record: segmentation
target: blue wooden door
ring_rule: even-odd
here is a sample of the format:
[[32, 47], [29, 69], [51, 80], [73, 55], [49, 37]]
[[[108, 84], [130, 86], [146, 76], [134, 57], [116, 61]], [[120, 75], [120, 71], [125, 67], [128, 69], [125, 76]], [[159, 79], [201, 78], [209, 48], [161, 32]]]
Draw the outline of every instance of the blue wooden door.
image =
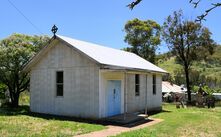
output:
[[107, 105], [108, 103], [107, 109], [108, 107], [108, 116], [111, 116], [116, 115], [121, 113], [121, 81], [119, 80], [108, 80], [107, 87], [108, 98], [108, 102]]

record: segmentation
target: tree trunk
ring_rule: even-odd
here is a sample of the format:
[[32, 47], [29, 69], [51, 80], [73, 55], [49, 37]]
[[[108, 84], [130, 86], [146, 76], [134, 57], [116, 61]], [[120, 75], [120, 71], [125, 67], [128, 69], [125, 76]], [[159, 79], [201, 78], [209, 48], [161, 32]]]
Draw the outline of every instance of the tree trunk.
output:
[[18, 107], [19, 96], [20, 95], [16, 93], [15, 95], [14, 93], [14, 100], [12, 102], [12, 107], [16, 108], [17, 107]]
[[19, 95], [21, 94], [17, 93], [13, 92], [15, 91], [9, 90], [11, 102], [11, 107], [15, 107], [14, 108], [18, 107], [19, 103]]
[[191, 93], [189, 79], [189, 70], [187, 65], [186, 64], [184, 69], [185, 71], [186, 83], [187, 89], [188, 99], [188, 103], [191, 103]]
[[13, 99], [15, 100], [12, 102], [12, 107], [17, 108], [18, 106], [18, 98], [17, 97]]

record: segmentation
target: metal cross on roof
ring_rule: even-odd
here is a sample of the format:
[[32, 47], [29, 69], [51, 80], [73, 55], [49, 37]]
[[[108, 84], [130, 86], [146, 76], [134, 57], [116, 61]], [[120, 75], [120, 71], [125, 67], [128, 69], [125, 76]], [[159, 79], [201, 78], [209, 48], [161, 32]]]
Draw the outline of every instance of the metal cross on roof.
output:
[[55, 38], [57, 36], [55, 35], [58, 29], [56, 25], [53, 25], [52, 29], [51, 30], [54, 35]]

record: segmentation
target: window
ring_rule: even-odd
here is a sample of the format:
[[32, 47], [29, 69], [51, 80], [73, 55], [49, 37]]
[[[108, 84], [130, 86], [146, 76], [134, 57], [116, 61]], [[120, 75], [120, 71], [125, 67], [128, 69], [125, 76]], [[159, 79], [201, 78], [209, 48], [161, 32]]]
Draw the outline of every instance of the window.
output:
[[59, 71], [57, 72], [56, 73], [56, 96], [63, 96], [63, 71]]
[[155, 96], [156, 92], [156, 75], [153, 75], [153, 86], [152, 84], [153, 88], [153, 93]]
[[140, 89], [139, 86], [140, 88], [140, 83], [139, 74], [136, 74], [135, 77], [135, 96], [139, 96], [140, 94]]

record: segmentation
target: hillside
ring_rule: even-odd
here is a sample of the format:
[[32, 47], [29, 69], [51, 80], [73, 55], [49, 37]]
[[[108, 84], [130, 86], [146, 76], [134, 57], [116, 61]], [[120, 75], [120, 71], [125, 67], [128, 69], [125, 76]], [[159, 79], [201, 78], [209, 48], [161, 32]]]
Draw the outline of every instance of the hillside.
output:
[[[190, 77], [192, 85], [198, 85], [201, 83], [203, 83], [208, 85], [211, 87], [221, 87], [221, 46], [218, 46], [215, 50], [214, 54], [208, 57], [206, 60], [198, 62], [194, 62], [192, 67], [191, 68], [191, 72]], [[183, 69], [182, 71], [182, 66], [177, 63], [175, 58], [173, 55], [172, 57], [170, 53], [166, 53], [157, 56], [158, 60], [158, 66], [159, 66], [167, 71], [171, 74], [171, 79], [174, 83], [178, 84], [182, 84], [185, 83], [185, 79]]]

